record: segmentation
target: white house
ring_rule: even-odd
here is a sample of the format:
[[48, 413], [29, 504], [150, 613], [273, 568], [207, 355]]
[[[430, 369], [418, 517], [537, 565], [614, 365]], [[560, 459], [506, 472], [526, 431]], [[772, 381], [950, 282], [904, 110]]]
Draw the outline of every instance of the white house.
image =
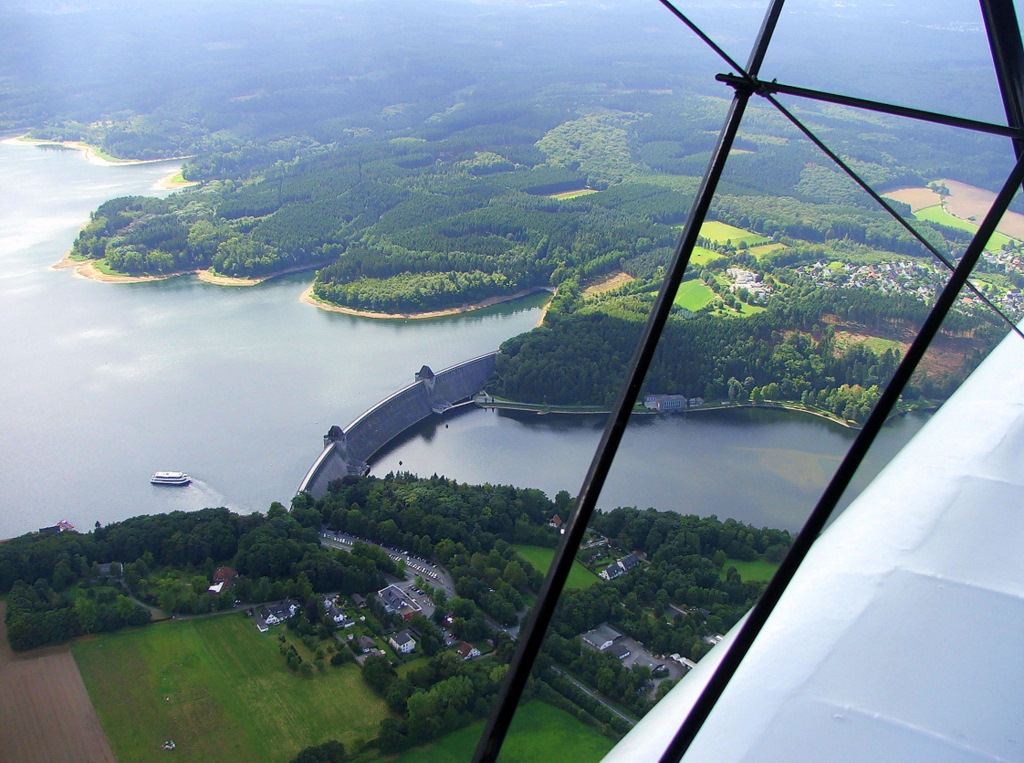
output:
[[388, 641], [395, 651], [401, 654], [407, 654], [412, 652], [416, 648], [416, 643], [407, 630], [402, 630], [388, 637]]

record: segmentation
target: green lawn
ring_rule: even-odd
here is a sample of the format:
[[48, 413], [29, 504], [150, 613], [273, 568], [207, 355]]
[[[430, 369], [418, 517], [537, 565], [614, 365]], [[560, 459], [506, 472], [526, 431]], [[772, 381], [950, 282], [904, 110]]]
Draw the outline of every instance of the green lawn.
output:
[[724, 565], [720, 576], [724, 579], [726, 570], [730, 567], [735, 567], [740, 575], [741, 579], [745, 582], [766, 582], [770, 580], [779, 567], [779, 564], [760, 559], [755, 561], [741, 561], [732, 559], [728, 559]]
[[[961, 219], [950, 214], [940, 205], [936, 205], [923, 208], [914, 213], [916, 219], [932, 222], [940, 225], [973, 233], [977, 231], [978, 225], [969, 221]], [[986, 245], [986, 249], [997, 253], [1004, 244], [1013, 240], [1001, 233], [994, 233]]]
[[[611, 749], [614, 742], [562, 710], [541, 701], [533, 701], [518, 709], [498, 760], [504, 763], [585, 763], [601, 760]], [[484, 725], [481, 721], [442, 737], [428, 746], [407, 751], [397, 758], [396, 763], [463, 763], [471, 759]]]
[[717, 298], [714, 292], [699, 279], [692, 279], [681, 284], [675, 297], [674, 304], [692, 312], [699, 310]]
[[705, 221], [701, 227], [701, 235], [717, 244], [723, 244], [730, 243], [737, 248], [741, 243], [745, 243], [749, 246], [755, 246], [767, 243], [769, 238], [740, 228], [716, 221]]
[[[555, 555], [555, 549], [528, 545], [514, 545], [515, 550], [527, 561], [545, 575]], [[572, 566], [566, 585], [569, 589], [580, 589], [588, 587], [600, 579], [577, 561]]]
[[168, 753], [159, 747], [167, 739], [175, 740], [175, 760], [215, 761], [289, 761], [301, 748], [336, 738], [351, 747], [355, 741], [372, 739], [388, 711], [382, 700], [363, 683], [358, 666], [329, 667], [309, 678], [288, 670], [278, 650], [277, 628], [260, 635], [251, 621], [238, 613], [186, 621], [173, 621], [106, 635], [74, 644], [72, 650], [117, 759], [125, 761], [166, 761]]

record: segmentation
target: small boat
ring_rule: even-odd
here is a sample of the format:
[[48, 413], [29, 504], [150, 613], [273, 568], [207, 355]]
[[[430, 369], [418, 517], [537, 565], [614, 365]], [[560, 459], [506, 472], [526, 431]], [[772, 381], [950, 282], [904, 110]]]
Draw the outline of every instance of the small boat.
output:
[[158, 485], [185, 486], [190, 484], [191, 478], [183, 472], [175, 471], [160, 471], [153, 474], [150, 480], [151, 484]]

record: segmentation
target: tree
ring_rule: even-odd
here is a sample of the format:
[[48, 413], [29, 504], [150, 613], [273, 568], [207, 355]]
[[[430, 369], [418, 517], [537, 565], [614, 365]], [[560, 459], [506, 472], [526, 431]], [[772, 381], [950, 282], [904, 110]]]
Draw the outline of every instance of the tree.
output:
[[292, 759], [291, 763], [345, 763], [350, 759], [343, 744], [336, 740], [330, 740], [319, 745], [311, 746], [304, 749]]

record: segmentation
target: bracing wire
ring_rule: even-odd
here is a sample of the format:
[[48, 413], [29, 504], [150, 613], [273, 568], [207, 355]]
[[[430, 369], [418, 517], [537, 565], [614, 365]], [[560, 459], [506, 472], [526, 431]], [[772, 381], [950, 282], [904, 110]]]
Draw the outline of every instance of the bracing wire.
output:
[[[761, 88], [761, 83], [730, 56], [688, 17], [669, 0], [657, 0], [664, 6], [714, 52], [736, 71], [742, 82], [729, 83], [736, 87], [748, 87], [771, 104], [837, 166], [845, 173], [902, 227], [943, 265], [952, 273], [956, 266], [949, 258], [944, 255], [901, 215], [851, 167], [833, 151], [808, 127], [788, 109], [768, 92], [768, 88]], [[967, 281], [966, 287], [1015, 334], [1024, 340], [1024, 333], [1013, 319], [1008, 316], [996, 305], [971, 281]]]
[[[761, 94], [770, 103], [841, 169], [899, 224], [951, 272], [955, 272], [956, 264], [945, 256], [916, 229], [911, 225], [853, 169], [824, 143], [817, 135], [771, 95]], [[1015, 333], [1024, 340], [1024, 334], [1014, 321], [977, 288], [969, 279], [964, 285], [977, 297]]]
[[[743, 82], [733, 83], [737, 94], [691, 209], [690, 216], [652, 311], [581, 491], [566, 526], [566, 532], [543, 585], [474, 756], [475, 761], [492, 761], [496, 759], [566, 578], [572, 560], [614, 458], [631, 409], [668, 316], [673, 296], [679, 285], [696, 242], [698, 223], [706, 213], [750, 94], [767, 95], [767, 89], [756, 77], [785, 0], [772, 0], [746, 70], [738, 64], [706, 34], [668, 0], [658, 0], [735, 71]], [[1024, 177], [1024, 160], [1020, 160], [960, 261], [890, 381], [771, 583], [742, 627], [739, 634], [666, 751], [662, 761], [678, 761], [698, 731], [820, 531], [831, 514], [896, 401], [981, 256], [984, 246]], [[876, 200], [881, 199], [840, 159], [837, 164]], [[908, 231], [949, 268], [953, 265], [909, 226]], [[839, 159], [811, 133], [807, 136], [828, 155]], [[994, 310], [1016, 330], [1011, 321], [979, 293], [985, 304]], [[889, 210], [905, 228], [909, 225], [893, 210]], [[947, 125], [952, 118], [938, 116]]]

